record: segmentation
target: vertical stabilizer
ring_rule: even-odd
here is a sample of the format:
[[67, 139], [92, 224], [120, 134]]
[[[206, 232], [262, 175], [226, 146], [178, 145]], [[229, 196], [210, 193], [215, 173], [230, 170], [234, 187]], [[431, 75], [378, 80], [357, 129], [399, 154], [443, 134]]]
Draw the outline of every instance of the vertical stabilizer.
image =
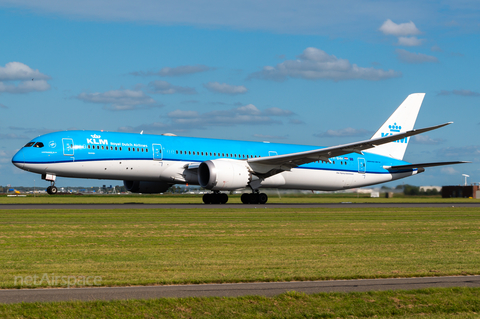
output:
[[[413, 129], [417, 116], [425, 95], [425, 93], [415, 93], [408, 96], [404, 101], [372, 137], [371, 139], [396, 134], [408, 131]], [[402, 160], [404, 156], [410, 138], [406, 136], [406, 138], [376, 147], [367, 151], [370, 153], [376, 154]]]

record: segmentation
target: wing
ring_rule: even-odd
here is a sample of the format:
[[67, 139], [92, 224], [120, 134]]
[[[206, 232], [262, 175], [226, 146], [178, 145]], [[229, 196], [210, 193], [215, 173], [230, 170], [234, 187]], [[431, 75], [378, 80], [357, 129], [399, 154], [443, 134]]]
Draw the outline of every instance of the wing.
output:
[[399, 170], [412, 169], [417, 168], [417, 169], [421, 168], [438, 166], [449, 165], [457, 164], [472, 163], [468, 161], [452, 161], [450, 162], [436, 162], [428, 163], [410, 164], [406, 165], [388, 166], [384, 166], [385, 169], [390, 170]]
[[249, 158], [248, 162], [258, 175], [264, 178], [271, 176], [298, 166], [319, 160], [330, 161], [329, 158], [340, 156], [351, 153], [357, 153], [363, 155], [362, 151], [381, 145], [405, 138], [440, 128], [453, 123], [452, 122], [442, 124], [420, 129], [416, 129], [393, 135], [346, 144], [308, 151], [281, 155], [257, 158]]

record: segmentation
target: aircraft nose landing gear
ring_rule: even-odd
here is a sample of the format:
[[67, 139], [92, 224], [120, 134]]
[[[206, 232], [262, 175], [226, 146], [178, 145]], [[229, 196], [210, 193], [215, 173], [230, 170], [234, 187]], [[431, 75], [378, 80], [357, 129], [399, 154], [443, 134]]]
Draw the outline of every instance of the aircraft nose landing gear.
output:
[[58, 190], [56, 186], [52, 185], [52, 186], [47, 187], [47, 193], [51, 195], [53, 195], [57, 194]]
[[47, 188], [47, 193], [50, 195], [54, 195], [58, 193], [58, 190], [55, 184], [56, 175], [50, 174], [43, 174], [42, 177], [43, 181], [44, 180], [50, 181], [51, 184], [52, 185]]

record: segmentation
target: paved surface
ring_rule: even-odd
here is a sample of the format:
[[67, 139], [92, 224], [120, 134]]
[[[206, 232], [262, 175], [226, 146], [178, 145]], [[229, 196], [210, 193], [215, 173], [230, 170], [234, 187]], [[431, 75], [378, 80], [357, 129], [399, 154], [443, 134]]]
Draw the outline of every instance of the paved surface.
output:
[[450, 277], [432, 277], [410, 278], [381, 279], [348, 280], [326, 281], [288, 282], [260, 283], [218, 284], [158, 286], [110, 287], [38, 289], [16, 289], [0, 290], [0, 303], [41, 302], [80, 300], [80, 301], [99, 300], [145, 299], [171, 297], [201, 297], [205, 296], [232, 297], [250, 295], [273, 296], [289, 291], [295, 291], [307, 293], [332, 292], [360, 292], [378, 290], [406, 290], [436, 287], [480, 287], [480, 276], [454, 276]]
[[480, 207], [480, 202], [462, 203], [374, 203], [354, 203], [344, 202], [342, 203], [323, 203], [281, 204], [270, 204], [258, 205], [248, 204], [249, 205], [239, 204], [207, 205], [203, 204], [148, 204], [136, 203], [114, 204], [0, 204], [0, 210], [31, 209], [79, 209], [83, 210], [88, 209], [175, 209], [200, 209], [204, 208], [213, 209], [240, 209], [249, 208], [253, 209], [284, 208], [374, 208], [397, 208], [420, 207]]

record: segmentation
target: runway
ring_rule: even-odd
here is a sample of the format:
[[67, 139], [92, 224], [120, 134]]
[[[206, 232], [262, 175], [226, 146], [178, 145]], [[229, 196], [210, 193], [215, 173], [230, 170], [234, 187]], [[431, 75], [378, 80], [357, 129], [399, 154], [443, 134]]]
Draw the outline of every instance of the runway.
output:
[[173, 297], [177, 298], [194, 297], [235, 297], [251, 295], [257, 295], [269, 297], [290, 291], [303, 292], [309, 294], [324, 292], [356, 292], [394, 290], [407, 290], [440, 287], [480, 287], [480, 276], [452, 276], [450, 277], [432, 277], [410, 278], [346, 280], [291, 282], [251, 283], [219, 284], [185, 285], [159, 286], [109, 287], [77, 288], [29, 289], [10, 289], [0, 290], [0, 303], [40, 302], [69, 301], [75, 300], [80, 301], [142, 299]]
[[93, 209], [97, 210], [114, 209], [243, 209], [247, 208], [254, 209], [285, 208], [393, 208], [424, 208], [428, 207], [432, 208], [451, 207], [467, 207], [476, 208], [480, 207], [480, 202], [462, 203], [371, 203], [352, 203], [348, 202], [334, 203], [308, 203], [274, 204], [276, 203], [262, 205], [258, 204], [229, 204], [215, 205], [207, 204], [145, 204], [137, 203], [111, 204], [0, 204], [0, 210], [15, 210], [19, 209], [23, 210], [36, 209], [73, 209], [84, 210]]

